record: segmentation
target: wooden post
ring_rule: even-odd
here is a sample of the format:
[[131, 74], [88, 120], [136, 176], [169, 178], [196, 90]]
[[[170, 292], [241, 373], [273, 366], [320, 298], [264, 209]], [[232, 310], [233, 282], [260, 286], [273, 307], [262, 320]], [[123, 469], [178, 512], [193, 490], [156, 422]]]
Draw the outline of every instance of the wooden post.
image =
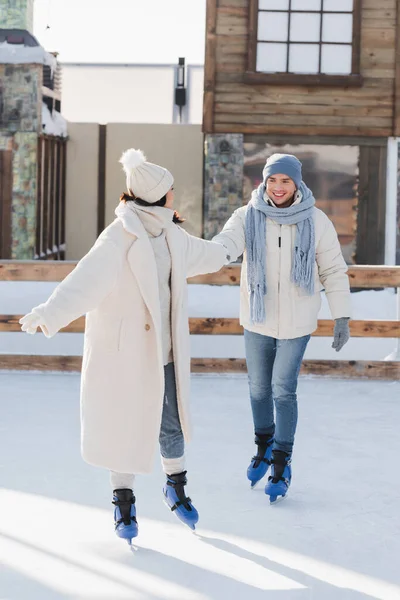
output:
[[61, 200], [60, 219], [60, 239], [61, 243], [60, 248], [60, 260], [65, 260], [66, 244], [66, 234], [65, 230], [66, 226], [66, 180], [67, 158], [67, 141], [63, 140], [61, 147], [61, 184], [60, 196]]
[[37, 184], [36, 225], [35, 258], [38, 259], [41, 257], [42, 247], [42, 238], [43, 216], [43, 151], [44, 141], [42, 136], [38, 136], [37, 162], [38, 166], [37, 171]]
[[207, 0], [206, 9], [206, 47], [205, 58], [204, 81], [203, 119], [203, 132], [211, 134], [214, 130], [214, 111], [215, 89], [216, 57], [216, 36], [217, 14], [217, 0]]
[[10, 259], [12, 255], [12, 220], [12, 188], [13, 184], [12, 161], [12, 150], [5, 150], [0, 152], [0, 191], [1, 195], [0, 210], [0, 257], [3, 259]]
[[98, 161], [98, 184], [97, 229], [97, 233], [99, 236], [105, 227], [105, 214], [106, 192], [106, 154], [107, 132], [107, 125], [99, 125], [99, 138]]
[[43, 141], [43, 195], [42, 240], [42, 250], [39, 258], [45, 260], [49, 258], [48, 254], [49, 246], [49, 191], [50, 153], [50, 143], [48, 138], [44, 136]]
[[387, 151], [387, 147], [366, 147], [360, 146], [359, 175], [359, 184], [357, 226], [356, 259], [357, 264], [377, 265], [384, 263], [385, 257], [386, 204]]
[[395, 69], [394, 92], [394, 100], [393, 123], [393, 137], [400, 137], [400, 0], [396, 0], [396, 37], [395, 60]]

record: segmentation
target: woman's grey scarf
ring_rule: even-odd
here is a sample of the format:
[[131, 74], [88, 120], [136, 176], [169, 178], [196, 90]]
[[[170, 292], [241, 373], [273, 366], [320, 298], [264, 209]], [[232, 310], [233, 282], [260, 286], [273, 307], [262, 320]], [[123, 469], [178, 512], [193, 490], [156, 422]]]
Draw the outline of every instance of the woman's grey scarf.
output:
[[264, 298], [267, 293], [266, 274], [266, 255], [268, 242], [266, 238], [266, 218], [270, 218], [281, 225], [296, 225], [296, 236], [292, 262], [291, 279], [293, 283], [302, 288], [311, 296], [314, 292], [315, 238], [315, 231], [313, 215], [315, 200], [312, 193], [302, 181], [299, 190], [302, 196], [302, 201], [287, 208], [279, 208], [269, 205], [264, 198], [266, 188], [263, 182], [253, 193], [246, 212], [245, 234], [246, 240], [248, 289], [250, 297], [250, 315], [252, 323], [263, 323], [265, 319], [265, 303]]

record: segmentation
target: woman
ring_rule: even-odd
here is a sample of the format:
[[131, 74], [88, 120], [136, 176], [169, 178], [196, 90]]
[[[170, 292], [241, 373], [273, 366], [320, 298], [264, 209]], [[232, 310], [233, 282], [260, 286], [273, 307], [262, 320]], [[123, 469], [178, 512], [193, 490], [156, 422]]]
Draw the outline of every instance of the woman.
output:
[[184, 441], [190, 438], [188, 407], [190, 378], [190, 354], [186, 278], [200, 274], [217, 271], [228, 262], [226, 249], [222, 245], [193, 237], [177, 225], [183, 221], [173, 209], [173, 177], [168, 170], [148, 162], [140, 150], [130, 149], [123, 154], [121, 161], [127, 177], [128, 194], [123, 194], [113, 223], [104, 230], [89, 253], [80, 261], [74, 270], [55, 290], [47, 302], [38, 306], [21, 319], [22, 329], [33, 335], [39, 326], [48, 338], [71, 322], [87, 312], [81, 387], [82, 455], [88, 463], [109, 469], [115, 507], [115, 526], [117, 535], [129, 541], [138, 534], [133, 486], [135, 474], [151, 471], [158, 438], [166, 477], [164, 489], [165, 500], [173, 512], [185, 523], [194, 529], [199, 515], [185, 492], [186, 478], [184, 451]]
[[[244, 328], [245, 348], [257, 454], [253, 457], [247, 472], [252, 487], [264, 477], [271, 464], [271, 474], [264, 490], [272, 502], [285, 496], [291, 481], [291, 460], [298, 415], [296, 390], [301, 363], [311, 334], [317, 327], [317, 317], [321, 304], [320, 291], [324, 288], [335, 324], [333, 346], [338, 352], [349, 339], [349, 321], [351, 310], [349, 283], [347, 269], [333, 224], [323, 212], [316, 208], [313, 195], [302, 180], [302, 165], [294, 155], [274, 154], [268, 160], [263, 171], [263, 182], [253, 193], [248, 205], [235, 211], [220, 234], [213, 239], [226, 247], [233, 261], [245, 251], [241, 279], [240, 321]], [[274, 418], [274, 403], [276, 412], [276, 424]]]

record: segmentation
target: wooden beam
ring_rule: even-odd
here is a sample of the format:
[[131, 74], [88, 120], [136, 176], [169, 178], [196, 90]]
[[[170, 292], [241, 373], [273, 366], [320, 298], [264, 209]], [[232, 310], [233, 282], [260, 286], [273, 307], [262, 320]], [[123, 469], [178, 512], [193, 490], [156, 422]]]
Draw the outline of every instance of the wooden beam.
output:
[[[374, 266], [364, 265], [349, 266], [348, 273], [351, 287], [356, 288], [377, 288], [400, 287], [400, 266], [392, 266], [378, 265]], [[192, 284], [215, 285], [238, 285], [240, 282], [240, 273], [241, 269], [240, 265], [230, 265], [223, 268], [217, 273], [202, 275], [189, 279], [188, 282]]]
[[53, 99], [59, 101], [61, 101], [61, 93], [57, 91], [51, 89], [45, 86], [42, 86], [42, 95]]
[[259, 4], [258, 0], [249, 0], [248, 32], [248, 40], [247, 67], [247, 71], [252, 72], [252, 73], [256, 71], [257, 61], [257, 47], [258, 25], [258, 12]]
[[[320, 375], [338, 378], [358, 378], [396, 380], [400, 379], [400, 361], [364, 361], [304, 360], [301, 373], [306, 374]], [[81, 370], [82, 360], [81, 356], [54, 356], [32, 355], [0, 355], [0, 370], [33, 371], [50, 371], [77, 372]], [[191, 362], [191, 369], [193, 373], [247, 373], [245, 359], [193, 358]]]
[[63, 280], [75, 267], [77, 263], [69, 261], [0, 261], [0, 281], [43, 281], [58, 282]]
[[319, 360], [305, 360], [302, 365], [301, 374], [323, 375], [335, 378], [357, 378], [396, 380], [400, 379], [400, 361], [371, 361]]
[[[352, 74], [358, 74], [362, 80], [360, 74], [361, 48], [361, 37], [362, 15], [362, 5], [361, 7], [362, 0], [353, 0], [353, 12], [352, 55]], [[364, 42], [365, 44], [368, 42]]]
[[247, 373], [246, 363], [245, 359], [209, 358], [191, 358], [191, 373]]
[[[301, 374], [306, 375], [317, 375], [338, 378], [357, 378], [395, 380], [400, 379], [400, 362], [396, 361], [366, 361], [324, 360], [305, 360], [302, 364]], [[192, 373], [245, 373], [247, 372], [245, 359], [226, 359], [200, 358], [191, 360]]]
[[357, 74], [345, 75], [334, 75], [316, 74], [314, 75], [285, 73], [271, 74], [267, 73], [246, 71], [243, 76], [243, 81], [251, 85], [275, 85], [280, 86], [285, 85], [289, 86], [298, 85], [310, 85], [345, 88], [350, 87], [361, 87], [363, 84], [363, 77]]
[[396, 0], [396, 30], [395, 61], [396, 68], [395, 69], [394, 91], [393, 98], [394, 105], [393, 124], [393, 137], [400, 137], [400, 0]]
[[0, 354], [0, 370], [36, 371], [61, 371], [66, 372], [70, 371], [75, 372], [81, 370], [82, 360], [82, 356], [56, 356], [34, 355], [18, 355], [20, 354], [4, 355]]
[[217, 4], [217, 0], [207, 0], [206, 5], [206, 43], [205, 56], [204, 79], [203, 114], [203, 127], [202, 129], [204, 133], [213, 133], [214, 129], [214, 109], [215, 87], [216, 63], [216, 48]]
[[[75, 267], [77, 263], [73, 261], [17, 261], [5, 260], [0, 262], [0, 281], [43, 281], [58, 282], [63, 280]], [[370, 265], [355, 265], [349, 267], [348, 272], [351, 288], [377, 288], [400, 287], [400, 266]], [[218, 273], [202, 275], [188, 279], [188, 283], [192, 284], [215, 285], [239, 285], [240, 279], [241, 265], [233, 264], [222, 268]]]
[[[243, 335], [243, 329], [238, 319], [232, 318], [190, 318], [190, 333], [193, 335]], [[378, 338], [400, 338], [400, 322], [395, 320], [391, 321], [387, 320], [355, 320], [350, 322], [351, 337]], [[312, 335], [316, 337], [330, 337], [333, 335], [334, 323], [332, 320], [318, 320], [318, 328]]]
[[189, 318], [190, 330], [191, 335], [243, 335], [243, 329], [239, 322], [239, 319], [235, 318], [193, 318]]
[[[400, 338], [400, 321], [378, 320], [350, 320], [350, 327], [351, 337], [378, 338]], [[330, 320], [318, 320], [318, 329], [313, 334], [313, 336], [320, 337], [331, 337], [333, 334], [334, 321]]]
[[393, 267], [382, 265], [355, 265], [349, 267], [348, 272], [351, 288], [377, 288], [400, 287], [400, 267], [398, 266]]
[[313, 127], [307, 126], [285, 126], [283, 118], [282, 125], [237, 123], [222, 123], [214, 125], [214, 133], [221, 133], [261, 134], [267, 136], [276, 134], [284, 136], [286, 133], [301, 136], [310, 139], [317, 135], [328, 136], [333, 136], [332, 143], [335, 143], [338, 136], [375, 136], [379, 138], [385, 136], [389, 137], [392, 133], [392, 127], [366, 127], [361, 125], [335, 126], [329, 126], [321, 125]]
[[[191, 335], [243, 335], [243, 329], [237, 318], [220, 318], [193, 317], [189, 318], [190, 330]], [[400, 338], [400, 321], [380, 320], [351, 320], [350, 325], [351, 337], [386, 338]], [[5, 332], [12, 333], [21, 332], [21, 327], [19, 321], [22, 315], [0, 315], [0, 332]], [[331, 337], [333, 334], [333, 320], [318, 320], [318, 328], [313, 334], [313, 336], [320, 337]], [[85, 328], [85, 318], [81, 317], [60, 331], [67, 333], [83, 333]]]
[[[240, 283], [241, 265], [229, 265], [222, 268], [218, 273], [208, 274], [198, 276], [190, 278], [188, 281], [190, 284], [215, 285], [239, 285]], [[217, 283], [218, 280], [221, 283]], [[1, 273], [0, 278], [1, 280]]]

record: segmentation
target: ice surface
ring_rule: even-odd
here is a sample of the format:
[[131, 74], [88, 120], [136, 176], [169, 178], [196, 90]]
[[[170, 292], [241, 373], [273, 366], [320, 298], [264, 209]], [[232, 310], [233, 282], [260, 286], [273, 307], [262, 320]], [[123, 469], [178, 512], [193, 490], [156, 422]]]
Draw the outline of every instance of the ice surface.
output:
[[137, 506], [140, 531], [135, 555], [130, 553], [126, 543], [114, 537], [108, 473], [84, 464], [79, 455], [79, 375], [4, 373], [0, 373], [0, 599], [4, 600], [129, 599], [214, 600], [400, 600], [400, 527], [399, 512], [400, 490], [398, 460], [400, 453], [400, 382], [350, 381], [301, 377], [299, 387], [300, 416], [293, 463], [293, 484], [287, 501], [271, 508], [262, 487], [251, 492], [245, 473], [254, 448], [245, 376], [194, 376], [192, 380], [192, 405], [195, 438], [188, 451], [189, 493], [201, 513], [197, 536], [178, 522], [162, 503], [161, 490], [163, 479], [158, 458], [152, 475], [137, 477]]

